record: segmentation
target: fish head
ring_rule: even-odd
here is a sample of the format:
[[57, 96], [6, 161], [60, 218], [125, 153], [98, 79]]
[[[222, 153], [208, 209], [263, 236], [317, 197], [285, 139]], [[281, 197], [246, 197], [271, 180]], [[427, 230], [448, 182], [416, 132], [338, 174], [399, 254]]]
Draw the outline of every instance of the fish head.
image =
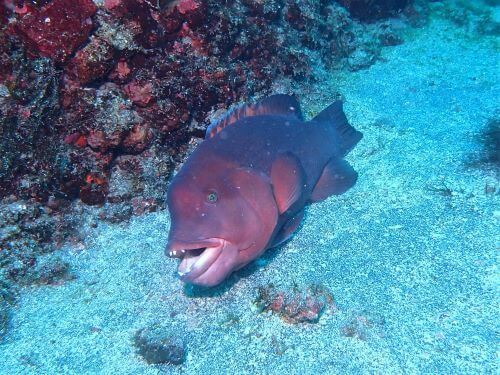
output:
[[278, 214], [270, 183], [263, 176], [251, 169], [240, 167], [216, 158], [205, 157], [185, 164], [181, 170], [174, 178], [168, 190], [167, 201], [171, 219], [171, 224], [166, 252], [167, 256], [182, 259], [177, 270], [182, 281], [189, 283], [208, 287], [217, 285], [233, 272], [259, 256], [265, 249], [272, 235], [277, 223]]

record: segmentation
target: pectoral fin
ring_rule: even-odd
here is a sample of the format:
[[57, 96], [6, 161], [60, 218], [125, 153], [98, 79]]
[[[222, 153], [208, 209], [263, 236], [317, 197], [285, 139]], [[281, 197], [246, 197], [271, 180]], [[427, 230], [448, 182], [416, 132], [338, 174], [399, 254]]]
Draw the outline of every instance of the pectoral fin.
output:
[[290, 153], [285, 153], [279, 155], [273, 163], [271, 170], [271, 181], [274, 195], [278, 208], [280, 214], [282, 214], [290, 208], [301, 196], [303, 192], [306, 176], [302, 166], [298, 158], [294, 155]]
[[339, 158], [332, 158], [325, 167], [320, 177], [315, 186], [310, 199], [313, 202], [318, 202], [323, 200], [332, 195], [339, 195], [345, 192], [354, 185], [357, 179], [357, 174], [349, 163], [343, 159]]
[[300, 224], [304, 215], [304, 209], [295, 215], [286, 222], [277, 234], [274, 239], [272, 243], [271, 247], [275, 247], [281, 244], [289, 239], [298, 227]]

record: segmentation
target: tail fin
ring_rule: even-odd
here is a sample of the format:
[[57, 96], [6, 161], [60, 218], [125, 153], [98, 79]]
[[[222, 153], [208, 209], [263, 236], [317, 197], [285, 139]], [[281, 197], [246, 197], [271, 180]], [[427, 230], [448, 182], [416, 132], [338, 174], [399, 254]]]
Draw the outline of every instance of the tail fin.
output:
[[342, 101], [336, 101], [329, 106], [317, 115], [313, 120], [314, 121], [322, 123], [329, 123], [338, 131], [341, 151], [342, 156], [343, 156], [350, 152], [363, 136], [363, 134], [352, 127], [349, 123], [343, 111], [343, 105]]

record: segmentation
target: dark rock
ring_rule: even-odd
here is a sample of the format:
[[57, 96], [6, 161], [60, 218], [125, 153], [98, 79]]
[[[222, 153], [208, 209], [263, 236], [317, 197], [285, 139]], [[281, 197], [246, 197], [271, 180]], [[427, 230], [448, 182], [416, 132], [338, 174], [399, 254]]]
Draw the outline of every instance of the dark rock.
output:
[[105, 176], [101, 175], [93, 174], [89, 174], [86, 178], [86, 182], [80, 189], [79, 196], [82, 202], [89, 205], [95, 205], [99, 206], [105, 203], [108, 190], [108, 182]]
[[380, 42], [383, 46], [393, 46], [398, 45], [403, 43], [403, 41], [401, 37], [396, 33], [394, 31], [391, 27], [389, 23], [382, 23], [379, 27], [378, 38]]
[[160, 206], [164, 200], [165, 190], [165, 182], [173, 166], [173, 162], [162, 159], [157, 148], [153, 147], [146, 152], [140, 155], [124, 155], [117, 158], [111, 170], [111, 178], [109, 184], [108, 202], [131, 202], [135, 215], [145, 212], [155, 211]]
[[490, 118], [476, 137], [476, 142], [480, 145], [480, 149], [476, 152], [470, 155], [469, 159], [466, 161], [466, 165], [480, 169], [493, 171], [496, 175], [500, 175], [500, 118]]
[[351, 71], [355, 71], [367, 68], [373, 64], [376, 59], [376, 55], [372, 51], [361, 48], [356, 50], [348, 57], [348, 66]]
[[140, 329], [135, 335], [134, 342], [139, 354], [143, 357], [146, 362], [150, 364], [155, 364], [168, 363], [178, 365], [184, 362], [185, 356], [185, 352], [184, 343], [179, 338], [169, 335], [164, 328], [158, 327]]
[[479, 138], [483, 146], [484, 153], [483, 162], [491, 165], [497, 168], [500, 168], [500, 118], [494, 118], [489, 120], [486, 126], [482, 132]]
[[58, 76], [53, 64], [49, 59], [23, 60], [20, 55], [13, 59], [12, 74], [5, 85], [1, 85], [0, 100], [0, 199], [10, 193], [15, 193], [23, 198], [39, 197], [44, 199], [53, 181], [53, 172], [49, 175], [42, 172], [46, 169], [45, 165], [53, 165], [59, 148], [58, 143], [53, 141], [53, 130], [50, 126], [58, 110], [58, 96], [57, 92]]
[[0, 296], [0, 344], [7, 332], [10, 318], [10, 307]]
[[71, 232], [71, 228], [74, 224], [73, 218], [54, 212], [50, 207], [45, 207], [33, 201], [18, 201], [0, 203], [0, 267], [4, 272], [6, 278], [12, 283], [20, 285], [45, 284], [51, 284], [58, 283], [71, 278], [67, 264], [58, 258], [50, 255], [57, 249], [57, 244]]
[[10, 16], [11, 11], [9, 10], [2, 4], [0, 7], [0, 83], [5, 82], [6, 78], [11, 75], [12, 64], [10, 56], [12, 46], [9, 39], [7, 34], [5, 31], [8, 25], [8, 16]]
[[139, 216], [145, 213], [146, 212], [155, 212], [161, 204], [156, 200], [153, 198], [146, 199], [138, 197], [132, 199], [132, 207], [134, 215]]

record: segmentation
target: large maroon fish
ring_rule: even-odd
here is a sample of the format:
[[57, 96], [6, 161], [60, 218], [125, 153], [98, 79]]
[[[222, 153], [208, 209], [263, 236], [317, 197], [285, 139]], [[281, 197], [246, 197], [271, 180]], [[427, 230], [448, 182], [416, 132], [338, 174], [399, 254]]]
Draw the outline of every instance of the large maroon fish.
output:
[[209, 286], [217, 285], [233, 272], [259, 257], [266, 249], [276, 246], [288, 239], [299, 225], [306, 205], [323, 200], [332, 195], [342, 194], [355, 184], [358, 175], [343, 158], [362, 138], [362, 134], [348, 124], [340, 101], [335, 102], [310, 121], [303, 121], [298, 102], [290, 95], [274, 95], [257, 103], [240, 107], [208, 127], [205, 139], [190, 156], [174, 178], [169, 188], [167, 200], [171, 218], [171, 224], [166, 252], [168, 256], [182, 259], [178, 268], [178, 273], [182, 281], [198, 285]]

